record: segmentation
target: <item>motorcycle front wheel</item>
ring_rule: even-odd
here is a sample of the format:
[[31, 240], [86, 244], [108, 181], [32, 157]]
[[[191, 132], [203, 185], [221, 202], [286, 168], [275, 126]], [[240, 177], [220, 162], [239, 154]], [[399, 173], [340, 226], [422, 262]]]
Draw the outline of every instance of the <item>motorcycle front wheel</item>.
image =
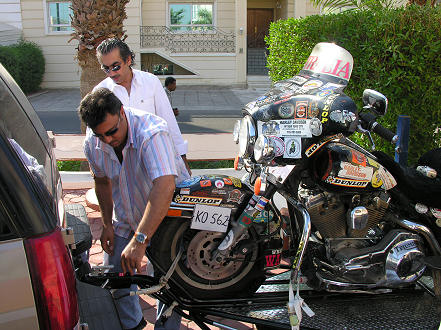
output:
[[[198, 299], [209, 299], [245, 297], [253, 294], [265, 280], [265, 274], [263, 266], [262, 247], [258, 244], [245, 255], [241, 254], [234, 254], [226, 261], [220, 264], [211, 258], [212, 250], [218, 246], [223, 239], [224, 233], [195, 230], [190, 228], [190, 220], [186, 219], [166, 217], [152, 238], [150, 246], [150, 250], [156, 276], [163, 275], [159, 268], [167, 271], [182, 247], [183, 253], [171, 278], [171, 286], [173, 290], [178, 290], [182, 293]], [[249, 239], [256, 240], [258, 235], [251, 229], [248, 233]]]

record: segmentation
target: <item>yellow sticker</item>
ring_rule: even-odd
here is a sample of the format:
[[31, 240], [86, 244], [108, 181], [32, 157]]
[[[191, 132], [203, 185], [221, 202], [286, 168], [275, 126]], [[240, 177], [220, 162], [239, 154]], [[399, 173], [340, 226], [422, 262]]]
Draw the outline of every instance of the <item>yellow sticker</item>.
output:
[[368, 158], [368, 162], [370, 165], [375, 167], [378, 168], [380, 167], [380, 164], [376, 161], [371, 158], [368, 157], [367, 160]]
[[378, 170], [376, 170], [373, 175], [372, 178], [371, 183], [374, 188], [377, 188], [382, 186], [383, 182], [379, 174]]
[[240, 188], [242, 187], [242, 183], [240, 179], [233, 177], [229, 177], [229, 180], [230, 178], [234, 186]]

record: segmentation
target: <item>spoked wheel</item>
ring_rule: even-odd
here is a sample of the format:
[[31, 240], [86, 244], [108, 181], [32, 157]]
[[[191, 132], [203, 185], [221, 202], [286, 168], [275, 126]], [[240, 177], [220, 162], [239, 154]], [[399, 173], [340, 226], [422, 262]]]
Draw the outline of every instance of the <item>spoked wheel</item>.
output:
[[[163, 269], [168, 270], [182, 245], [184, 251], [171, 278], [177, 283], [172, 287], [176, 288], [180, 287], [194, 298], [211, 299], [244, 296], [254, 293], [265, 279], [261, 247], [257, 246], [245, 255], [238, 253], [233, 255], [223, 263], [219, 263], [211, 259], [212, 252], [222, 241], [224, 234], [210, 231], [203, 231], [190, 229], [190, 221], [177, 218], [165, 218], [151, 240], [151, 251], [153, 259], [158, 262]], [[251, 240], [256, 238], [255, 233], [251, 231], [248, 235]], [[155, 275], [159, 270], [155, 269]]]

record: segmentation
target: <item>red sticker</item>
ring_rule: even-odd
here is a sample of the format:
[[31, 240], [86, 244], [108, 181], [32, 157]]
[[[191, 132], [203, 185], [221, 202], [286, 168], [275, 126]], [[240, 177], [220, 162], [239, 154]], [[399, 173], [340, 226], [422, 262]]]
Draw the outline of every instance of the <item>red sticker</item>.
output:
[[200, 181], [200, 186], [203, 187], [210, 187], [211, 185], [211, 181], [209, 180], [204, 180]]

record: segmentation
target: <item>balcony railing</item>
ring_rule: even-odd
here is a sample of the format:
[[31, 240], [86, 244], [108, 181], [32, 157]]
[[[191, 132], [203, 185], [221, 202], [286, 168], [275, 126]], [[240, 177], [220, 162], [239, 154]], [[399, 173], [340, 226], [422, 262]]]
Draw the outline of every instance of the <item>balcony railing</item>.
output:
[[173, 31], [165, 26], [140, 26], [141, 44], [141, 48], [164, 48], [171, 53], [235, 53], [235, 34], [232, 32], [227, 32], [214, 28], [208, 31], [198, 31], [185, 33], [181, 31]]

